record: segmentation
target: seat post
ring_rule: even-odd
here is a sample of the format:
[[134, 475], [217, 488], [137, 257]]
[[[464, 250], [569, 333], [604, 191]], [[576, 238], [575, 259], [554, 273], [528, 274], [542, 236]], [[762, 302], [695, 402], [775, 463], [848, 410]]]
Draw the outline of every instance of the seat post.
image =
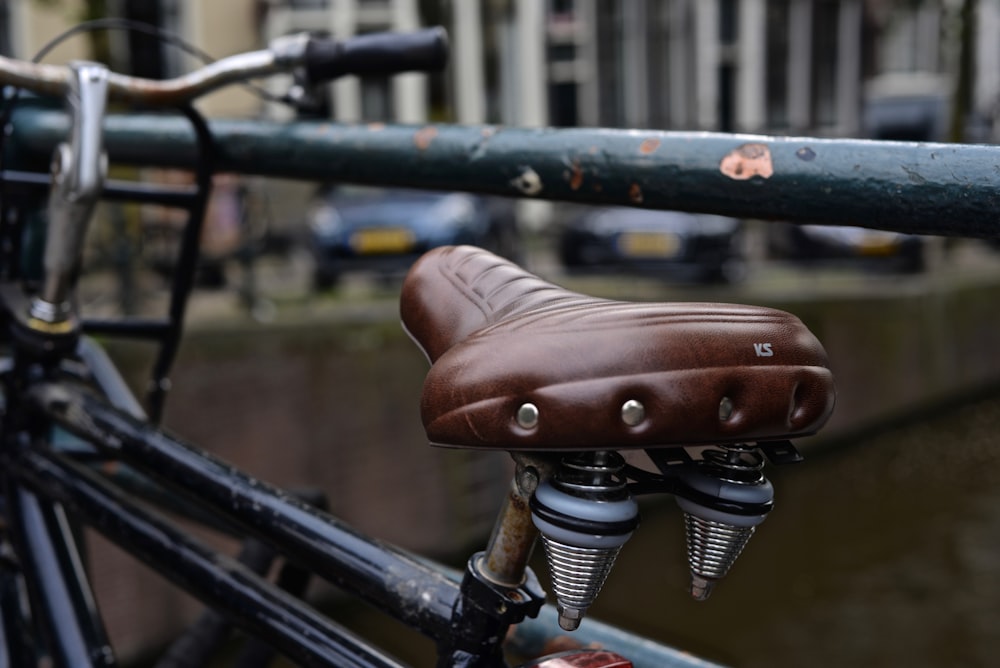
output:
[[542, 455], [513, 452], [512, 457], [516, 463], [515, 473], [507, 495], [500, 510], [487, 547], [477, 566], [482, 575], [496, 584], [508, 587], [519, 587], [524, 581], [526, 569], [539, 533], [532, 520], [529, 501], [539, 483], [551, 476], [558, 458], [553, 459]]

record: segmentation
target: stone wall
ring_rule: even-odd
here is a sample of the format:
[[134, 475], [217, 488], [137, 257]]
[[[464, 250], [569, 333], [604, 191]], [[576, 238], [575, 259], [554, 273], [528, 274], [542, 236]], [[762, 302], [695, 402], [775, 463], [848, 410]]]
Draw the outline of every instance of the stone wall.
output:
[[[510, 477], [510, 460], [504, 453], [472, 453], [428, 447], [419, 421], [418, 400], [427, 362], [401, 331], [391, 308], [382, 313], [358, 318], [333, 318], [264, 327], [228, 326], [196, 327], [189, 333], [172, 377], [176, 390], [169, 399], [166, 423], [171, 430], [271, 483], [291, 487], [318, 487], [328, 491], [332, 511], [363, 531], [425, 554], [448, 555], [480, 548]], [[827, 347], [838, 388], [837, 409], [821, 435], [799, 443], [807, 451], [890, 421], [913, 418], [932, 407], [996, 388], [1000, 379], [1000, 356], [996, 351], [1000, 289], [993, 280], [939, 283], [915, 279], [887, 290], [858, 290], [851, 295], [758, 300], [798, 314]], [[96, 537], [91, 561], [108, 628], [123, 658], [165, 638], [198, 607], [145, 568], [138, 566]], [[147, 351], [137, 344], [112, 348], [138, 386]], [[229, 551], [236, 546], [214, 541]]]

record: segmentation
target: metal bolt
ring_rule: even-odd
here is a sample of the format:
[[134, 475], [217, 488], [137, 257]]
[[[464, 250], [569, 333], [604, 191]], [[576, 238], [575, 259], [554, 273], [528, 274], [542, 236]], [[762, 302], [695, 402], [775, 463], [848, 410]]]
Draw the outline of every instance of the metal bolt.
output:
[[732, 400], [727, 397], [723, 397], [720, 402], [719, 407], [719, 419], [724, 422], [730, 419], [734, 411], [734, 405]]
[[519, 426], [526, 429], [533, 429], [538, 425], [539, 417], [539, 409], [532, 403], [528, 402], [523, 404], [517, 409], [516, 420]]
[[532, 467], [528, 467], [519, 473], [517, 481], [518, 486], [521, 492], [527, 496], [529, 496], [534, 492], [537, 487], [539, 482], [539, 478], [537, 470]]
[[642, 423], [645, 419], [645, 409], [642, 403], [636, 400], [628, 400], [622, 405], [621, 412], [621, 418], [626, 425], [634, 427]]

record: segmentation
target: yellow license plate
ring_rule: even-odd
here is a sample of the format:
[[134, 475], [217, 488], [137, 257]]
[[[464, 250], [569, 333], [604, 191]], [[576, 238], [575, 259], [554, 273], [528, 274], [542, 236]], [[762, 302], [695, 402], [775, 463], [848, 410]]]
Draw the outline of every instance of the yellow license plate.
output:
[[649, 232], [632, 232], [623, 234], [619, 237], [618, 244], [620, 252], [627, 257], [644, 258], [670, 258], [678, 253], [680, 245], [678, 238], [673, 234]]
[[889, 239], [874, 238], [872, 239], [866, 239], [861, 242], [859, 250], [862, 256], [887, 256], [892, 255], [898, 250], [898, 244], [895, 240]]
[[412, 231], [403, 228], [382, 228], [359, 231], [352, 235], [350, 242], [351, 246], [355, 252], [362, 255], [404, 253], [412, 249], [414, 242]]

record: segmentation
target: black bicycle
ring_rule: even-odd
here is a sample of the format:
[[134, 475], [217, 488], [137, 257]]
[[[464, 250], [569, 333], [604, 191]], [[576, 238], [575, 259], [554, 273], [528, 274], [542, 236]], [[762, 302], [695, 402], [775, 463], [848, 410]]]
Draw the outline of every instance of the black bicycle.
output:
[[[965, 178], [962, 202], [926, 184], [856, 174], [861, 159], [934, 161], [939, 172], [975, 162], [990, 149], [971, 147], [924, 159], [914, 146], [823, 140], [798, 140], [586, 130], [501, 132], [494, 128], [350, 128], [329, 144], [307, 123], [288, 124], [276, 138], [267, 122], [206, 122], [189, 104], [195, 97], [224, 85], [294, 69], [311, 84], [346, 74], [386, 74], [443, 67], [447, 46], [441, 30], [406, 35], [372, 34], [339, 42], [295, 35], [260, 51], [227, 58], [179, 79], [159, 82], [120, 76], [97, 64], [41, 65], [0, 58], [0, 81], [44, 98], [14, 100], [0, 193], [0, 307], [4, 345], [2, 436], [3, 511], [0, 604], [3, 655], [8, 665], [106, 666], [116, 664], [88, 583], [76, 526], [89, 525], [205, 603], [210, 611], [166, 653], [162, 666], [202, 665], [235, 624], [254, 638], [240, 660], [255, 666], [275, 651], [309, 666], [394, 666], [398, 661], [310, 607], [300, 597], [310, 576], [321, 577], [433, 639], [441, 666], [506, 666], [505, 646], [532, 630], [551, 638], [569, 631], [606, 647], [528, 660], [527, 666], [704, 665], [696, 659], [584, 618], [621, 549], [638, 525], [638, 494], [673, 494], [685, 515], [692, 596], [706, 599], [772, 508], [774, 493], [762, 466], [799, 459], [790, 439], [818, 431], [833, 410], [835, 389], [823, 347], [797, 318], [779, 310], [730, 304], [621, 302], [569, 292], [479, 248], [451, 246], [430, 251], [411, 269], [402, 290], [402, 324], [432, 363], [420, 405], [429, 440], [438, 446], [508, 450], [517, 468], [488, 544], [457, 575], [358, 532], [323, 510], [322, 498], [303, 498], [261, 482], [157, 427], [197, 265], [201, 223], [213, 172], [224, 171], [516, 195], [844, 223], [863, 210], [875, 227], [982, 235], [976, 215], [995, 204], [992, 186]], [[165, 319], [81, 318], [74, 298], [86, 226], [98, 198], [167, 204], [190, 212], [175, 267], [169, 311]], [[159, 343], [145, 406], [136, 400], [94, 337], [130, 337]], [[146, 185], [105, 179], [108, 157], [116, 161], [196, 168], [194, 187]], [[157, 506], [247, 540], [238, 560], [213, 552], [166, 520]], [[546, 552], [556, 602], [552, 610], [527, 562], [539, 538]], [[180, 117], [104, 113], [107, 100], [179, 109]], [[407, 151], [413, 162], [375, 169], [364, 157], [396, 150]], [[619, 453], [643, 450], [655, 469], [639, 469]], [[276, 583], [263, 577], [278, 554], [286, 561]], [[54, 144], [50, 172], [38, 172], [37, 157]], [[67, 99], [68, 114], [51, 109], [45, 98]], [[949, 230], [939, 220], [942, 207], [950, 211]], [[847, 195], [828, 186], [853, 184]]]

